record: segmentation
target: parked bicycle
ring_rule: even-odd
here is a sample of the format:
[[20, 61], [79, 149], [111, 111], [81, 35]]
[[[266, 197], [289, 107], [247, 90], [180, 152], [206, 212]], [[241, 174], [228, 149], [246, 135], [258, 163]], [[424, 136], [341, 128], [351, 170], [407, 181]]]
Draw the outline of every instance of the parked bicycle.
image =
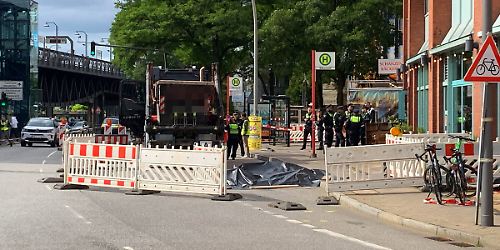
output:
[[461, 151], [462, 146], [465, 141], [474, 142], [474, 140], [466, 137], [449, 135], [449, 137], [454, 139], [458, 139], [454, 149], [452, 149], [452, 155], [449, 157], [444, 156], [443, 158], [449, 167], [450, 172], [449, 173], [451, 178], [447, 178], [447, 180], [450, 179], [451, 185], [451, 193], [455, 194], [462, 204], [465, 203], [466, 199], [468, 190], [466, 174], [469, 170], [472, 174], [476, 174], [476, 169], [469, 165], [465, 163], [467, 162], [463, 159], [463, 155]]
[[447, 169], [440, 165], [436, 155], [436, 151], [441, 149], [436, 147], [435, 143], [434, 145], [426, 145], [424, 153], [420, 155], [416, 154], [415, 155], [417, 159], [426, 163], [426, 164], [430, 162], [429, 166], [427, 166], [424, 175], [424, 182], [426, 178], [430, 188], [427, 198], [434, 192], [436, 199], [439, 204], [443, 204], [442, 193], [442, 187], [443, 189], [442, 181], [442, 177], [441, 170], [445, 170]]

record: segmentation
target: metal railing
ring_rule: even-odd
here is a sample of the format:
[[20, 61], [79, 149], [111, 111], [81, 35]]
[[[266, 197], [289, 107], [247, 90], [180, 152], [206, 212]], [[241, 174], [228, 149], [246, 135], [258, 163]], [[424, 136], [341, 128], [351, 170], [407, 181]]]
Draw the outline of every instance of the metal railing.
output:
[[66, 71], [110, 77], [117, 78], [124, 78], [124, 75], [122, 71], [109, 62], [101, 60], [85, 57], [72, 54], [43, 48], [39, 48], [38, 55], [38, 59], [39, 67], [46, 67]]

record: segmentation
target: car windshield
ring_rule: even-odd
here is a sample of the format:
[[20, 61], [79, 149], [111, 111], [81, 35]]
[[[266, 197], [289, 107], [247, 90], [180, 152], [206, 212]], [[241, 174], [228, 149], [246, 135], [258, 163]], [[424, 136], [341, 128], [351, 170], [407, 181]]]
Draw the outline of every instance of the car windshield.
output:
[[87, 124], [83, 121], [79, 121], [81, 122], [76, 122], [74, 126], [72, 127], [75, 128], [82, 128]]
[[40, 127], [54, 127], [54, 122], [52, 120], [46, 119], [32, 119], [28, 122], [27, 126]]
[[106, 122], [108, 121], [106, 120], [111, 120], [112, 122], [112, 124], [119, 124], [119, 120], [116, 118], [106, 118], [103, 122], [102, 124], [108, 124]]

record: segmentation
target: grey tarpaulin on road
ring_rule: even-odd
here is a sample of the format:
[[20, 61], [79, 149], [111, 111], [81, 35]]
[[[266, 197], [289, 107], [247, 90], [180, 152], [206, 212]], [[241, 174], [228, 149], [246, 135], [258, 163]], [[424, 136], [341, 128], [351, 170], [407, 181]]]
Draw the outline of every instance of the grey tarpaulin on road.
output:
[[271, 161], [256, 163], [245, 163], [233, 169], [228, 170], [227, 175], [227, 181], [228, 185], [234, 188], [246, 188], [250, 186], [263, 186], [286, 185], [294, 185], [319, 187], [321, 178], [324, 176], [324, 171], [319, 169], [311, 170], [292, 163], [287, 163], [274, 159]]

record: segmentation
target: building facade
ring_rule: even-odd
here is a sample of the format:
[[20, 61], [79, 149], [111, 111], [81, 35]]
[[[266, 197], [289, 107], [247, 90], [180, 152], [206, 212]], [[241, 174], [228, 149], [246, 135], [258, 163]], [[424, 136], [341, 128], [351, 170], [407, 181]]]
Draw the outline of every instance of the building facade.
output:
[[[403, 77], [407, 91], [407, 105], [408, 119], [414, 130], [427, 131], [434, 133], [443, 132], [467, 132], [479, 136], [482, 111], [482, 92], [483, 84], [463, 81], [463, 79], [477, 51], [465, 51], [465, 44], [467, 39], [471, 39], [481, 44], [482, 38], [482, 0], [404, 0], [403, 7], [403, 41], [404, 46], [403, 53], [405, 64]], [[492, 19], [494, 36], [500, 37], [500, 1], [492, 1]], [[500, 94], [500, 88], [496, 88], [493, 107], [496, 113], [495, 122], [497, 128], [494, 135], [500, 134], [500, 126], [497, 121], [500, 116], [500, 102], [498, 98]]]
[[29, 119], [31, 103], [31, 89], [37, 85], [38, 57], [37, 11], [37, 2], [30, 0], [0, 0], [0, 81], [17, 81], [22, 82], [22, 96], [11, 104], [9, 113], [17, 116], [19, 121], [23, 123]]

